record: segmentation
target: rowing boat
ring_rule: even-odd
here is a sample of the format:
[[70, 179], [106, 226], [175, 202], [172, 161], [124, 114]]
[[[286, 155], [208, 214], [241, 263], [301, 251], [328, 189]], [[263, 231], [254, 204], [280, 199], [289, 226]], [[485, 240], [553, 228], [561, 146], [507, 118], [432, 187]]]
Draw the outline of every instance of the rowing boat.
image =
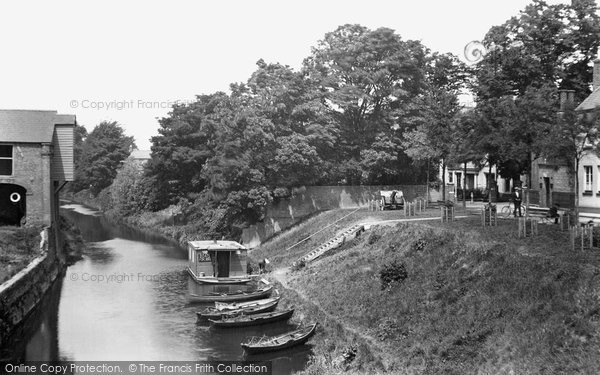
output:
[[231, 317], [236, 316], [242, 314], [249, 315], [273, 311], [276, 307], [279, 302], [279, 296], [267, 304], [263, 304], [254, 306], [247, 307], [231, 310], [219, 310], [214, 307], [208, 307], [203, 310], [196, 313], [197, 315], [198, 321], [203, 321], [209, 319], [218, 319], [222, 317]]
[[267, 299], [260, 300], [256, 300], [241, 302], [225, 303], [227, 302], [215, 302], [215, 310], [234, 310], [248, 307], [257, 306], [264, 304], [267, 304], [274, 301], [279, 299], [279, 291], [275, 289], [275, 296]]
[[314, 323], [314, 324], [304, 327], [298, 329], [285, 334], [271, 337], [253, 337], [249, 342], [240, 344], [247, 354], [255, 354], [268, 352], [285, 349], [291, 347], [303, 344], [309, 340], [314, 334], [318, 323]]
[[225, 302], [242, 301], [246, 301], [264, 298], [269, 297], [274, 287], [270, 285], [250, 292], [242, 291], [238, 291], [226, 293], [220, 293], [212, 292], [206, 295], [199, 295], [190, 293], [188, 298], [189, 302]]
[[211, 326], [221, 328], [244, 327], [269, 323], [278, 321], [287, 320], [293, 315], [295, 309], [291, 309], [287, 310], [277, 311], [250, 315], [241, 315], [229, 317], [223, 317], [220, 319], [209, 319]]

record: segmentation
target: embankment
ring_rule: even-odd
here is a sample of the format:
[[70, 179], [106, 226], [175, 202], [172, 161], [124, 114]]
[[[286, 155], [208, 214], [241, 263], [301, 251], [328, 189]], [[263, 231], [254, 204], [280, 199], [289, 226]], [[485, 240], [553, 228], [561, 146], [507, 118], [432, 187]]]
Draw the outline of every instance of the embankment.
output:
[[334, 364], [354, 346], [356, 358], [348, 364], [348, 373], [435, 374], [527, 374], [560, 373], [579, 374], [600, 373], [600, 298], [600, 259], [593, 253], [571, 253], [567, 234], [550, 225], [540, 227], [540, 237], [524, 239], [515, 239], [516, 225], [512, 220], [503, 222], [497, 227], [480, 231], [477, 219], [459, 221], [444, 225], [400, 224], [395, 227], [377, 227], [302, 270], [281, 275], [290, 290], [287, 303], [296, 303], [299, 315], [308, 320], [320, 320], [327, 334], [317, 335], [313, 341], [316, 355], [303, 374], [338, 374], [343, 366]]
[[21, 325], [34, 310], [57, 278], [64, 272], [66, 257], [63, 251], [67, 245], [63, 232], [50, 228], [45, 230], [46, 241], [40, 241], [40, 236], [35, 242], [36, 249], [25, 249], [29, 252], [40, 254], [24, 268], [5, 282], [0, 285], [0, 348], [7, 338]]

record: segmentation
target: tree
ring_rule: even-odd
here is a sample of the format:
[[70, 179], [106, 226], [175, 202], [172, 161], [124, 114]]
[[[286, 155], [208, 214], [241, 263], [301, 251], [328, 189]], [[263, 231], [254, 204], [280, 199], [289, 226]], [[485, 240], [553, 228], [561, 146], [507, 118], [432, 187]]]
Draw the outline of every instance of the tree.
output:
[[500, 97], [507, 95], [524, 95], [528, 87], [539, 87], [550, 84], [557, 88], [576, 90], [576, 96], [581, 100], [590, 94], [589, 82], [592, 78], [588, 65], [595, 59], [600, 42], [597, 36], [600, 32], [600, 19], [596, 13], [596, 4], [594, 0], [576, 0], [568, 4], [548, 5], [544, 0], [533, 0], [517, 17], [513, 17], [502, 25], [492, 27], [485, 37], [484, 44], [488, 46], [489, 52], [479, 64], [476, 72], [477, 82], [475, 92], [479, 98]]
[[123, 160], [125, 160], [135, 146], [133, 137], [125, 136], [122, 127], [116, 122], [108, 122], [104, 121], [95, 127], [89, 134], [82, 145], [80, 162], [78, 168], [80, 178], [78, 182], [79, 187], [89, 188], [90, 192], [94, 195], [96, 195], [105, 188], [111, 185]]
[[378, 169], [375, 173], [385, 178], [382, 174], [392, 171], [392, 165], [403, 159], [398, 157], [397, 152], [390, 152], [389, 142], [394, 142], [399, 150], [400, 137], [394, 134], [396, 129], [403, 121], [402, 116], [414, 98], [420, 94], [424, 87], [424, 68], [427, 51], [419, 42], [402, 40], [393, 30], [385, 28], [374, 30], [358, 25], [345, 25], [327, 34], [304, 62], [304, 71], [317, 83], [319, 88], [325, 95], [330, 112], [339, 130], [338, 157], [340, 169], [345, 175], [343, 179], [349, 183], [360, 183], [366, 178], [372, 182], [374, 176], [370, 169], [371, 165]]
[[585, 98], [590, 93], [589, 84], [592, 78], [589, 64], [595, 57], [600, 41], [597, 37], [600, 31], [600, 19], [597, 15], [595, 0], [577, 0], [567, 4], [548, 5], [544, 0], [535, 0], [516, 17], [511, 18], [502, 25], [492, 27], [485, 37], [484, 42], [488, 48], [488, 53], [475, 69], [475, 83], [472, 89], [476, 96], [477, 106], [481, 125], [480, 132], [479, 150], [486, 155], [490, 164], [496, 164], [499, 172], [503, 177], [518, 179], [523, 174], [530, 174], [531, 161], [540, 155], [546, 136], [555, 122], [557, 89], [574, 89], [579, 100]]
[[434, 54], [427, 69], [427, 86], [425, 94], [417, 100], [419, 111], [419, 118], [417, 126], [404, 132], [404, 140], [403, 145], [408, 155], [417, 160], [427, 160], [428, 164], [433, 159], [440, 160], [442, 169], [442, 196], [446, 201], [445, 180], [445, 171], [447, 164], [458, 160], [457, 151], [460, 143], [464, 142], [459, 131], [460, 122], [457, 121], [461, 108], [458, 99], [458, 95], [465, 82], [466, 76], [466, 68], [456, 57], [450, 54], [442, 55]]

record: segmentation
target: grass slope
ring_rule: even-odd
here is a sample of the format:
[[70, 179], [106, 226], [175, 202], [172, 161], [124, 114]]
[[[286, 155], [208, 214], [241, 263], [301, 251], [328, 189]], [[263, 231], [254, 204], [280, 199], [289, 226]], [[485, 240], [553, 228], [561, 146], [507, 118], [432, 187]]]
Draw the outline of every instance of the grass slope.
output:
[[[516, 221], [503, 221], [499, 227], [483, 230], [478, 227], [478, 218], [447, 224], [399, 224], [394, 227], [375, 228], [334, 254], [330, 255], [287, 277], [287, 283], [308, 299], [317, 316], [335, 317], [334, 321], [358, 334], [351, 338], [347, 334], [338, 335], [340, 328], [328, 323], [324, 324], [326, 333], [315, 340], [317, 354], [305, 374], [331, 374], [342, 372], [331, 363], [347, 346], [372, 339], [367, 348], [360, 349], [348, 373], [491, 374], [577, 374], [600, 373], [600, 258], [595, 251], [573, 252], [569, 249], [567, 232], [559, 232], [556, 226], [540, 226], [540, 237], [516, 239]], [[403, 264], [409, 276], [382, 289], [380, 270], [393, 262]], [[295, 258], [297, 254], [284, 254], [278, 260], [281, 265], [290, 263], [283, 257]]]
[[[274, 268], [291, 266], [293, 262], [355, 224], [375, 221], [404, 219], [403, 211], [370, 211], [363, 208], [357, 211], [353, 209], [342, 209], [327, 211], [311, 217], [273, 237], [251, 252], [251, 256], [255, 261], [267, 257], [272, 263]], [[423, 214], [419, 217], [431, 216], [439, 213], [431, 209], [427, 214]], [[312, 235], [309, 239], [288, 250], [292, 246]]]
[[0, 227], [0, 284], [7, 280], [24, 268], [34, 259], [39, 255], [40, 228], [32, 228]]

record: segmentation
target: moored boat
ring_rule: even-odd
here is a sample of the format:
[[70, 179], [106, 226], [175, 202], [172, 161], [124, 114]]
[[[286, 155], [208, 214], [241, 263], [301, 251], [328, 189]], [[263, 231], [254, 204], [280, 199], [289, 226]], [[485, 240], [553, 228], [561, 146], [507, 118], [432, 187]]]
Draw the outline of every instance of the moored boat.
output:
[[285, 310], [249, 315], [243, 315], [245, 314], [229, 317], [223, 317], [220, 319], [209, 319], [211, 326], [221, 328], [244, 327], [269, 323], [278, 321], [287, 320], [293, 315], [295, 309], [288, 309], [290, 310]]
[[265, 298], [270, 296], [273, 290], [273, 286], [271, 285], [265, 287], [257, 289], [253, 291], [239, 291], [222, 293], [212, 292], [206, 295], [199, 295], [190, 293], [188, 298], [189, 302], [223, 302], [246, 301], [258, 299]]
[[256, 354], [280, 350], [303, 344], [307, 342], [314, 334], [318, 323], [314, 323], [314, 324], [300, 328], [285, 334], [271, 337], [253, 337], [250, 341], [241, 344], [242, 347], [247, 354]]
[[194, 281], [200, 284], [219, 285], [246, 284], [253, 280], [246, 272], [247, 256], [247, 248], [237, 242], [231, 241], [188, 241], [188, 266], [187, 270]]
[[265, 304], [272, 302], [275, 300], [279, 300], [280, 296], [279, 295], [279, 291], [275, 288], [275, 296], [267, 299], [260, 300], [256, 300], [241, 302], [234, 302], [230, 303], [222, 302], [215, 302], [215, 310], [233, 310]]
[[201, 284], [220, 285], [235, 285], [246, 284], [252, 281], [251, 277], [242, 276], [238, 277], [226, 277], [228, 278], [223, 277], [203, 276], [197, 276], [188, 266], [188, 272], [193, 280]]
[[220, 310], [214, 307], [208, 307], [201, 311], [196, 312], [198, 321], [202, 321], [210, 319], [218, 319], [224, 317], [231, 317], [236, 316], [241, 314], [248, 315], [261, 313], [273, 311], [276, 308], [280, 298], [279, 297], [272, 299], [269, 303], [229, 310]]

